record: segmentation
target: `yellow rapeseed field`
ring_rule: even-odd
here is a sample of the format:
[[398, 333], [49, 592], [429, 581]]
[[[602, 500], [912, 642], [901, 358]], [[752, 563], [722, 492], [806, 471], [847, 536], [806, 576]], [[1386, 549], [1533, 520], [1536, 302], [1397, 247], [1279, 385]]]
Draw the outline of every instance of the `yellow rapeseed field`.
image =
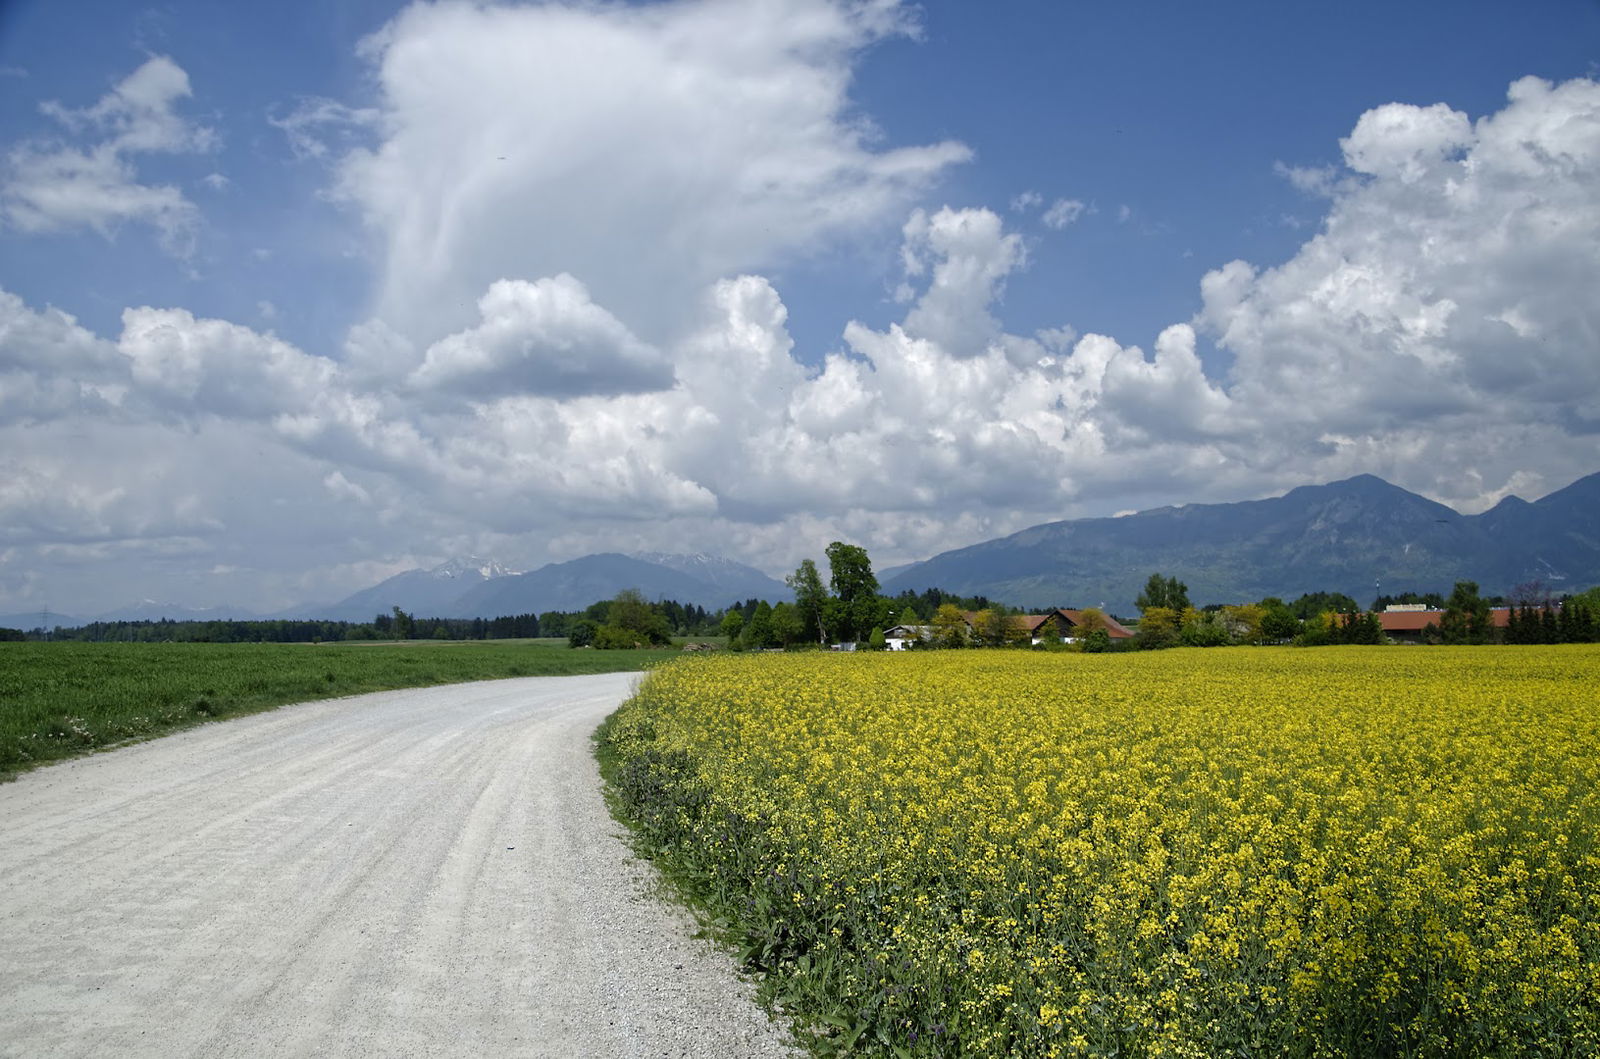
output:
[[656, 672], [605, 729], [610, 775], [645, 844], [732, 938], [823, 1052], [941, 1055], [1600, 1056], [1600, 648], [1244, 649], [1093, 656], [1015, 651], [729, 657], [689, 660]]

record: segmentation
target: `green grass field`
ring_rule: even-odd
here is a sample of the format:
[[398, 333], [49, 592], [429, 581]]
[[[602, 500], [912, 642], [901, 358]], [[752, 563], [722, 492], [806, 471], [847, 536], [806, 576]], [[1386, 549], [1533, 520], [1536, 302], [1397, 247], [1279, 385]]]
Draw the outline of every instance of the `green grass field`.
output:
[[523, 676], [570, 675], [643, 669], [677, 655], [676, 650], [576, 651], [551, 643], [515, 641], [426, 642], [383, 644], [164, 644], [0, 643], [0, 780], [42, 763], [76, 756], [132, 739], [145, 738], [210, 720], [270, 709], [288, 703], [390, 689]]

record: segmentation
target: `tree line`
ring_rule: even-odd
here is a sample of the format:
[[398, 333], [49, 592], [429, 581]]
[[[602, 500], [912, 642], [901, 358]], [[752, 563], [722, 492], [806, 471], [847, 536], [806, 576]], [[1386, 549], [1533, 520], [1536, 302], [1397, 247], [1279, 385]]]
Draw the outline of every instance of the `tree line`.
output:
[[672, 636], [716, 636], [732, 650], [790, 649], [844, 642], [883, 647], [885, 630], [896, 624], [916, 624], [945, 611], [1012, 612], [981, 596], [962, 597], [936, 588], [884, 597], [867, 552], [861, 547], [835, 540], [823, 551], [828, 573], [825, 580], [816, 560], [807, 558], [785, 580], [795, 598], [774, 603], [753, 597], [714, 612], [643, 600], [637, 592], [625, 591], [612, 600], [598, 602], [563, 624], [561, 633], [544, 615], [544, 635], [566, 635], [572, 647], [614, 648], [666, 644]]
[[[75, 627], [38, 628], [31, 630], [0, 629], [0, 640], [42, 640], [95, 642], [199, 642], [222, 643], [274, 642], [347, 642], [407, 640], [491, 640], [566, 636], [574, 623], [585, 619], [593, 611], [610, 606], [604, 601], [584, 611], [533, 613], [469, 619], [416, 616], [397, 607], [366, 622], [323, 620], [153, 620], [94, 622]], [[715, 631], [715, 617], [700, 606], [668, 600], [650, 605], [660, 610], [675, 635], [709, 635]]]
[[794, 594], [794, 601], [773, 605], [764, 600], [750, 600], [730, 608], [720, 617], [720, 631], [731, 649], [767, 650], [846, 642], [881, 650], [885, 645], [885, 631], [897, 625], [923, 625], [953, 614], [963, 624], [962, 611], [1010, 615], [1016, 613], [982, 596], [959, 596], [934, 587], [920, 591], [905, 590], [894, 596], [882, 595], [866, 549], [835, 540], [824, 551], [829, 573], [825, 584], [815, 559], [805, 558], [784, 581]]
[[[565, 638], [572, 647], [616, 648], [667, 645], [676, 638], [723, 637], [732, 649], [784, 649], [844, 642], [882, 649], [886, 631], [897, 625], [923, 629], [918, 647], [1018, 647], [1032, 641], [1028, 629], [1014, 619], [1022, 612], [980, 596], [960, 596], [935, 588], [882, 596], [867, 551], [836, 540], [826, 548], [827, 581], [813, 559], [805, 559], [786, 580], [794, 601], [743, 600], [718, 611], [672, 600], [648, 601], [631, 589], [581, 610], [467, 619], [414, 616], [397, 607], [366, 622], [295, 620], [116, 621], [49, 630], [0, 629], [0, 640], [58, 640], [104, 642], [306, 642]], [[1433, 592], [1379, 595], [1367, 610], [1343, 592], [1308, 592], [1289, 603], [1273, 596], [1245, 604], [1193, 606], [1186, 584], [1174, 576], [1153, 573], [1137, 599], [1138, 619], [1117, 619], [1133, 628], [1133, 638], [1113, 640], [1098, 609], [1085, 609], [1069, 649], [1095, 651], [1237, 644], [1379, 644], [1387, 639], [1376, 613], [1392, 604], [1420, 604], [1440, 611], [1440, 621], [1422, 631], [1423, 642], [1532, 644], [1600, 642], [1600, 587], [1557, 599], [1538, 581], [1514, 587], [1508, 597], [1482, 597], [1476, 582], [1458, 582], [1449, 597]], [[1499, 630], [1490, 619], [1493, 606], [1509, 606], [1509, 625]]]
[[[1216, 646], [1242, 643], [1311, 646], [1385, 643], [1388, 639], [1377, 614], [1386, 607], [1398, 604], [1421, 605], [1440, 614], [1420, 631], [1420, 642], [1436, 644], [1515, 644], [1600, 642], [1600, 586], [1556, 600], [1538, 581], [1514, 587], [1509, 596], [1482, 597], [1477, 582], [1458, 581], [1447, 598], [1438, 593], [1381, 595], [1365, 610], [1345, 593], [1306, 593], [1290, 605], [1273, 596], [1251, 604], [1210, 606], [1198, 610], [1189, 603], [1186, 585], [1174, 577], [1152, 574], [1136, 603], [1141, 612], [1130, 648], [1152, 649], [1176, 646]], [[1509, 625], [1497, 629], [1491, 614], [1494, 607], [1508, 607]]]
[[371, 622], [320, 620], [149, 620], [92, 622], [82, 626], [27, 630], [0, 630], [0, 639], [94, 642], [149, 642], [270, 643], [412, 640], [422, 639], [475, 640], [538, 637], [539, 617], [529, 614], [482, 619], [418, 618], [396, 608], [389, 614], [376, 615]]

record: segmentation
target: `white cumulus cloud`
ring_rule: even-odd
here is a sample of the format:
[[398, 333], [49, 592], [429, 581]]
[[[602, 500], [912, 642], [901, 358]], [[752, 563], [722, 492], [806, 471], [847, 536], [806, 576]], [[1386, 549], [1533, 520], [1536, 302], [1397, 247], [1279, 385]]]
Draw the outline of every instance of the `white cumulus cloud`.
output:
[[419, 4], [409, 7], [368, 44], [381, 88], [381, 143], [344, 156], [339, 188], [368, 220], [384, 264], [376, 315], [424, 345], [469, 324], [472, 301], [495, 279], [571, 274], [647, 341], [660, 342], [686, 321], [701, 290], [723, 276], [768, 266], [900, 217], [913, 196], [970, 151], [956, 142], [879, 149], [876, 135], [848, 109], [853, 58], [867, 44], [909, 28], [908, 15], [894, 2], [834, 3], [821, 0], [684, 0], [647, 6]]
[[1316, 431], [1294, 430], [1285, 439], [1298, 466], [1320, 451], [1330, 469], [1366, 464], [1452, 500], [1477, 505], [1491, 498], [1497, 484], [1537, 463], [1554, 486], [1593, 468], [1600, 431], [1600, 357], [1594, 356], [1600, 309], [1592, 294], [1600, 282], [1600, 84], [1584, 79], [1558, 85], [1527, 77], [1511, 85], [1506, 108], [1474, 121], [1442, 105], [1389, 104], [1364, 114], [1343, 145], [1352, 176], [1320, 183], [1332, 201], [1321, 231], [1289, 261], [1266, 270], [1235, 261], [1205, 275], [1200, 323], [1233, 358], [1231, 395], [1254, 430], [1269, 430], [1274, 422], [1316, 424]]
[[659, 353], [637, 339], [620, 321], [592, 301], [584, 285], [565, 273], [539, 281], [503, 280], [495, 282], [478, 302], [482, 321], [478, 326], [450, 336], [431, 346], [409, 382], [416, 388], [482, 396], [521, 393], [563, 396], [665, 389], [673, 383], [671, 367]]
[[84, 328], [70, 315], [55, 309], [34, 312], [16, 295], [0, 289], [0, 424], [31, 423], [93, 412], [108, 412], [123, 396], [127, 375], [113, 345]]
[[[1152, 499], [1231, 500], [1366, 471], [1470, 508], [1516, 490], [1552, 489], [1593, 470], [1600, 451], [1600, 304], [1600, 83], [1521, 80], [1500, 111], [1472, 120], [1447, 108], [1390, 103], [1356, 120], [1341, 168], [1303, 183], [1327, 209], [1321, 228], [1286, 262], [1223, 262], [1200, 279], [1201, 312], [1161, 328], [1148, 351], [1121, 338], [1057, 327], [1019, 335], [1003, 321], [1005, 284], [1027, 265], [1026, 243], [990, 208], [906, 208], [898, 238], [908, 294], [898, 322], [851, 324], [821, 363], [796, 349], [779, 286], [752, 270], [718, 271], [741, 257], [727, 241], [664, 282], [686, 321], [657, 339], [636, 326], [662, 292], [629, 292], [673, 257], [642, 238], [592, 281], [576, 267], [547, 267], [528, 225], [557, 224], [556, 208], [462, 185], [459, 214], [421, 199], [381, 223], [402, 242], [426, 228], [443, 239], [441, 261], [475, 260], [492, 216], [503, 216], [528, 258], [423, 283], [419, 312], [454, 287], [466, 312], [424, 339], [383, 313], [352, 330], [338, 358], [300, 349], [275, 335], [176, 308], [128, 308], [120, 336], [99, 337], [62, 312], [0, 292], [0, 522], [6, 569], [42, 570], [75, 585], [133, 555], [148, 579], [221, 566], [279, 595], [327, 588], [302, 574], [353, 579], [450, 545], [528, 565], [606, 548], [681, 550], [686, 539], [779, 572], [835, 537], [861, 541], [881, 563], [912, 559], [1049, 519], [1142, 506]], [[457, 34], [496, 26], [515, 55], [529, 47], [522, 17], [607, 63], [725, 77], [739, 54], [786, 62], [800, 92], [826, 88], [810, 106], [820, 143], [840, 146], [834, 62], [892, 26], [893, 6], [827, 9], [802, 56], [775, 50], [742, 6], [703, 2], [651, 8], [413, 9], [374, 48], [398, 83], [442, 60], [420, 55], [420, 26], [437, 24], [446, 56]], [[710, 215], [702, 188], [678, 174], [683, 211], [668, 210], [662, 194], [617, 213], [618, 231], [661, 236], [668, 216], [690, 224]], [[750, 30], [742, 49], [717, 50], [688, 31], [705, 20]], [[399, 249], [383, 282], [392, 297], [426, 271]], [[352, 164], [376, 179], [387, 151], [421, 150], [396, 126], [380, 153]], [[846, 138], [851, 165], [870, 169], [885, 158]], [[810, 193], [825, 215], [840, 190], [825, 180]], [[745, 144], [715, 113], [702, 127]], [[548, 159], [518, 177], [557, 181]], [[748, 70], [747, 88], [771, 87], [764, 68]], [[454, 115], [460, 102], [447, 85], [438, 106]], [[762, 212], [754, 200], [731, 208], [746, 221]], [[705, 104], [696, 76], [678, 89]], [[602, 108], [584, 114], [636, 127]], [[414, 192], [424, 176], [393, 171]], [[823, 11], [796, 0], [780, 12]]]
[[954, 210], [946, 207], [930, 215], [919, 208], [904, 227], [902, 255], [907, 275], [917, 279], [927, 276], [927, 286], [905, 320], [907, 333], [938, 342], [942, 348], [957, 355], [976, 355], [1000, 336], [1000, 324], [988, 311], [1001, 292], [1007, 275], [1025, 263], [1026, 251], [1020, 235], [1005, 232], [1001, 218], [990, 210]]
[[132, 380], [142, 393], [188, 417], [199, 415], [241, 419], [265, 419], [287, 412], [299, 412], [326, 396], [335, 377], [336, 366], [325, 358], [308, 355], [279, 339], [227, 321], [197, 318], [187, 310], [142, 308], [125, 310], [118, 351], [128, 359]]
[[187, 73], [169, 58], [155, 55], [92, 106], [76, 110], [51, 101], [40, 108], [80, 142], [76, 144], [59, 139], [36, 139], [17, 144], [8, 154], [0, 197], [8, 223], [25, 232], [42, 232], [89, 228], [109, 237], [124, 222], [141, 222], [156, 228], [164, 246], [176, 254], [190, 253], [199, 211], [176, 186], [141, 184], [134, 158], [146, 153], [200, 153], [216, 147], [216, 132], [177, 114], [176, 104], [192, 95]]

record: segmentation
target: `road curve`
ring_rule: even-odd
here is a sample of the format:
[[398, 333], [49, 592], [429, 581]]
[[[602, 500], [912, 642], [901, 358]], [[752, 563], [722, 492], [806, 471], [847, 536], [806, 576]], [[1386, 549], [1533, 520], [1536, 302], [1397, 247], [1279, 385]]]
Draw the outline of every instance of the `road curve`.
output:
[[754, 1004], [727, 956], [694, 939], [688, 916], [654, 896], [651, 870], [631, 857], [604, 805], [589, 741], [594, 728], [631, 690], [637, 674], [498, 681], [386, 693], [288, 707], [37, 770], [0, 790], [0, 1056], [41, 1056], [759, 1056], [788, 1054], [782, 1033]]

